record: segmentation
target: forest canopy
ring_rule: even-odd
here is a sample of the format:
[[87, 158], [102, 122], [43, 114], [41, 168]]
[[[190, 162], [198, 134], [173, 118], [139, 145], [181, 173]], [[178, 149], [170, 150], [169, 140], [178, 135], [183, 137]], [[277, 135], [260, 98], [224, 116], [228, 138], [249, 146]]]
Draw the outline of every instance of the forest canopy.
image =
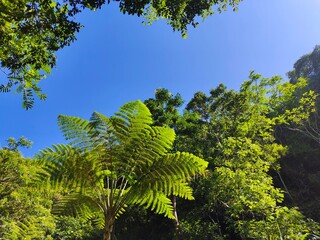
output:
[[[0, 210], [5, 213], [1, 219], [0, 237], [7, 239], [17, 239], [38, 234], [39, 239], [62, 236], [68, 239], [119, 239], [309, 239], [319, 235], [317, 225], [299, 197], [299, 191], [286, 183], [289, 177], [295, 177], [295, 172], [288, 173], [283, 161], [287, 156], [295, 158], [290, 141], [286, 140], [288, 147], [279, 142], [285, 138], [279, 132], [290, 138], [290, 124], [303, 124], [316, 110], [316, 94], [306, 89], [309, 82], [301, 78], [295, 83], [284, 82], [280, 76], [265, 78], [251, 71], [249, 79], [243, 82], [239, 91], [229, 90], [222, 84], [206, 93], [197, 92], [187, 104], [182, 114], [179, 110], [183, 102], [180, 94], [173, 95], [166, 89], [156, 89], [154, 98], [147, 99], [144, 104], [139, 101], [127, 103], [113, 116], [109, 118], [97, 112], [93, 113], [90, 120], [62, 115], [58, 119], [58, 124], [69, 144], [59, 144], [45, 149], [32, 160], [23, 158], [16, 149], [29, 144], [24, 138], [18, 142], [12, 139], [8, 142], [12, 148], [2, 149], [0, 157], [2, 170]], [[29, 197], [35, 200], [40, 212], [31, 211], [29, 200], [19, 205], [20, 201]], [[21, 219], [16, 215], [17, 210], [26, 218]], [[168, 220], [151, 212], [167, 215]], [[195, 199], [191, 204], [185, 201]], [[154, 229], [145, 233], [146, 228]], [[299, 181], [309, 181], [303, 178]]]

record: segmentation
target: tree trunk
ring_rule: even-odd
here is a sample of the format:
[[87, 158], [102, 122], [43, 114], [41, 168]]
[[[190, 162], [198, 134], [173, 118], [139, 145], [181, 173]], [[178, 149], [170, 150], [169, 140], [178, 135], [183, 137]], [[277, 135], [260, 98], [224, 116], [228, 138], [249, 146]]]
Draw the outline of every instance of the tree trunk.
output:
[[172, 197], [171, 201], [172, 199], [173, 209], [173, 213], [175, 217], [176, 218], [172, 221], [174, 221], [175, 229], [175, 236], [177, 240], [183, 239], [182, 237], [182, 233], [180, 225], [178, 218], [177, 207], [176, 196], [172, 196]]
[[106, 214], [105, 218], [105, 222], [104, 233], [103, 240], [112, 240], [113, 238], [113, 233], [114, 219], [111, 215], [107, 214]]

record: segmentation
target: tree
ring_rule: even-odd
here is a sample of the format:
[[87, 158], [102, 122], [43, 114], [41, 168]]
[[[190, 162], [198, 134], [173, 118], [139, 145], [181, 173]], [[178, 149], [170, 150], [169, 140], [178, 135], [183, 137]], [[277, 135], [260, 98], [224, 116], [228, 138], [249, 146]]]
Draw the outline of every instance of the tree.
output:
[[[308, 80], [305, 87], [299, 94], [300, 96], [303, 94], [307, 95], [309, 91], [316, 92], [314, 93], [319, 94], [320, 90], [320, 45], [317, 45], [312, 52], [304, 55], [294, 63], [294, 69], [287, 73], [291, 83], [296, 84], [303, 78]], [[297, 123], [294, 122], [288, 126], [287, 126], [291, 131], [295, 131], [301, 133], [301, 135], [304, 135], [319, 144], [320, 142], [319, 107], [320, 103], [318, 98], [313, 112], [308, 118], [304, 119], [306, 121], [300, 121]], [[299, 103], [295, 102], [294, 104], [298, 105]]]
[[31, 148], [32, 144], [32, 141], [24, 137], [20, 137], [18, 140], [14, 140], [16, 139], [12, 137], [7, 140], [8, 144], [8, 146], [6, 148], [11, 151], [18, 152], [18, 148], [21, 147]]
[[45, 192], [40, 192], [38, 188], [38, 181], [43, 171], [36, 162], [30, 159], [23, 158], [18, 151], [12, 151], [8, 149], [0, 149], [0, 239], [11, 239], [15, 240], [20, 239], [50, 239], [50, 235], [55, 226], [54, 217], [50, 214], [50, 210], [52, 202]]
[[181, 98], [180, 94], [176, 94], [174, 97], [167, 89], [161, 88], [155, 90], [155, 98], [150, 98], [144, 101], [144, 102], [149, 109], [152, 114], [153, 121], [154, 125], [159, 126], [167, 125], [174, 128], [175, 125], [180, 116], [179, 111], [176, 109], [182, 106], [183, 102], [182, 98]]
[[42, 100], [46, 98], [46, 95], [42, 94], [38, 84], [41, 79], [45, 78], [45, 74], [50, 73], [50, 69], [55, 66], [56, 62], [55, 52], [74, 41], [76, 32], [80, 30], [80, 24], [75, 22], [70, 18], [67, 5], [62, 5], [53, 0], [23, 0], [13, 1], [5, 0], [0, 2], [0, 10], [1, 14], [0, 19], [0, 60], [1, 62], [0, 69], [2, 73], [1, 79], [6, 79], [7, 83], [0, 85], [0, 92], [8, 92], [15, 86], [17, 86], [16, 91], [23, 94], [23, 107], [27, 109], [32, 108], [34, 101], [33, 92]]
[[[211, 90], [209, 95], [202, 92], [197, 92], [187, 105], [183, 115], [179, 117], [173, 126], [176, 130], [177, 136], [175, 143], [175, 149], [182, 151], [187, 150], [209, 161], [209, 171], [206, 177], [192, 182], [197, 201], [190, 206], [180, 202], [180, 221], [186, 239], [249, 239], [253, 238], [270, 239], [300, 239], [312, 229], [304, 219], [303, 215], [295, 208], [288, 208], [280, 206], [283, 200], [285, 192], [274, 186], [273, 179], [269, 172], [279, 172], [279, 158], [285, 154], [286, 147], [277, 142], [274, 135], [276, 126], [285, 122], [302, 120], [308, 117], [313, 108], [314, 94], [306, 95], [300, 105], [288, 107], [306, 82], [301, 82], [297, 84], [283, 83], [281, 77], [264, 78], [252, 72], [249, 80], [242, 84], [240, 91], [229, 90], [222, 84]], [[156, 119], [163, 119], [156, 114]], [[154, 101], [160, 100], [156, 97]]]
[[62, 1], [52, 0], [21, 0], [15, 1], [5, 0], [0, 2], [0, 69], [2, 73], [1, 79], [5, 79], [0, 87], [0, 92], [10, 92], [15, 86], [17, 92], [23, 94], [23, 107], [27, 109], [33, 107], [35, 93], [42, 101], [46, 98], [38, 84], [41, 79], [45, 78], [56, 64], [56, 59], [55, 52], [64, 47], [69, 45], [76, 40], [76, 34], [80, 29], [81, 25], [75, 19], [76, 15], [86, 8], [94, 10], [112, 2], [118, 2], [121, 13], [132, 15], [144, 16], [149, 24], [158, 19], [166, 19], [168, 24], [172, 26], [173, 30], [180, 31], [185, 37], [189, 25], [196, 26], [198, 17], [206, 18], [214, 12], [213, 6], [217, 6], [217, 10], [221, 12], [229, 5], [236, 11], [238, 3], [242, 0], [191, 0], [176, 1], [156, 0], [131, 1], [125, 0], [66, 0]]
[[309, 80], [309, 89], [315, 90], [318, 93], [320, 89], [320, 45], [316, 45], [313, 51], [310, 53], [304, 55], [294, 63], [293, 70], [289, 71], [287, 74], [291, 83], [295, 83], [297, 82], [299, 78], [305, 78]]
[[187, 179], [196, 174], [204, 174], [207, 162], [191, 154], [183, 152], [168, 153], [171, 147], [175, 137], [174, 131], [167, 127], [158, 127], [152, 126], [152, 120], [150, 112], [143, 103], [137, 101], [125, 104], [115, 116], [108, 118], [98, 113], [94, 113], [89, 121], [76, 117], [60, 115], [58, 119], [59, 125], [67, 140], [72, 140], [69, 145], [56, 145], [41, 152], [40, 158], [45, 160], [46, 167], [51, 176], [51, 180], [69, 190], [73, 190], [72, 194], [61, 197], [54, 207], [54, 212], [59, 214], [69, 212], [76, 213], [88, 218], [95, 218], [98, 225], [104, 229], [104, 239], [111, 240], [115, 220], [125, 209], [129, 205], [140, 205], [171, 218], [174, 218], [172, 205], [168, 196], [174, 195], [188, 199], [192, 199], [192, 189], [188, 186]]
[[[313, 104], [313, 112], [308, 116], [295, 118], [291, 118], [288, 123], [278, 126], [276, 133], [277, 141], [284, 143], [288, 146], [288, 152], [285, 157], [281, 159], [281, 173], [293, 198], [286, 199], [285, 204], [288, 206], [297, 205], [305, 215], [318, 221], [320, 216], [319, 211], [320, 207], [318, 199], [320, 195], [320, 174], [319, 176], [320, 166], [318, 160], [320, 156], [319, 141], [320, 134], [319, 115], [319, 108], [320, 104], [318, 95], [320, 88], [320, 46], [315, 46], [314, 50], [310, 53], [306, 54], [301, 57], [294, 63], [293, 70], [289, 71], [287, 74], [291, 83], [298, 86], [303, 81], [305, 86], [295, 93], [295, 95], [291, 102], [284, 103], [282, 113], [286, 108], [295, 107], [299, 111], [303, 110], [300, 106], [304, 96], [310, 95], [310, 92], [314, 92], [313, 98], [317, 97]], [[287, 117], [290, 119], [290, 110]], [[306, 78], [301, 82], [301, 78]], [[298, 120], [297, 122], [291, 120]]]
[[[303, 218], [298, 216], [295, 209], [283, 209], [280, 205], [284, 197], [284, 192], [280, 189], [275, 187], [270, 172], [278, 172], [280, 166], [278, 160], [286, 153], [286, 147], [276, 142], [274, 135], [276, 126], [282, 123], [286, 116], [279, 111], [279, 107], [292, 100], [301, 85], [295, 85], [288, 83], [283, 83], [281, 77], [264, 78], [252, 72], [249, 80], [244, 82], [241, 86], [240, 91], [228, 90], [223, 85], [211, 90], [209, 96], [200, 92], [195, 94], [193, 99], [187, 105], [188, 111], [176, 134], [184, 136], [182, 144], [177, 143], [177, 148], [183, 151], [183, 147], [196, 146], [191, 151], [208, 160], [211, 174], [198, 188], [206, 189], [208, 193], [195, 192], [195, 197], [199, 194], [203, 201], [198, 207], [186, 214], [191, 221], [190, 226], [195, 225], [196, 219], [200, 212], [204, 213], [200, 222], [206, 222], [205, 226], [211, 224], [211, 229], [216, 229], [216, 236], [223, 239], [254, 238], [258, 236], [262, 239], [299, 239], [310, 230]], [[302, 102], [298, 108], [285, 109], [297, 118], [309, 114], [312, 109], [307, 102]], [[284, 219], [296, 219], [290, 223]], [[311, 94], [309, 101], [314, 101]], [[277, 224], [281, 226], [278, 232]], [[286, 214], [285, 218], [280, 214]], [[259, 228], [259, 224], [265, 226]], [[269, 233], [266, 229], [272, 229]], [[292, 227], [295, 223], [297, 227]]]
[[[227, 9], [228, 5], [235, 11], [238, 5], [243, 0], [181, 0], [177, 1], [157, 0], [130, 1], [124, 0], [107, 0], [109, 1], [101, 0], [66, 0], [71, 6], [71, 13], [76, 13], [81, 12], [82, 8], [99, 9], [104, 3], [119, 2], [119, 7], [121, 12], [131, 15], [144, 16], [149, 24], [158, 19], [166, 19], [167, 23], [175, 30], [180, 31], [182, 35], [186, 35], [188, 26], [191, 25], [195, 28], [198, 24], [196, 18], [199, 17], [205, 18], [214, 13], [214, 10], [221, 12]], [[212, 8], [216, 5], [216, 9]]]

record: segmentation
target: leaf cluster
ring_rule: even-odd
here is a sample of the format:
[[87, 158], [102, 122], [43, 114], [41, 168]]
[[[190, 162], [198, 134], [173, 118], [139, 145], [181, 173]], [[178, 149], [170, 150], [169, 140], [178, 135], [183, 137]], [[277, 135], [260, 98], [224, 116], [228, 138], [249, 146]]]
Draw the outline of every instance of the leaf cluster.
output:
[[37, 85], [41, 79], [45, 78], [45, 74], [50, 73], [51, 69], [56, 63], [55, 52], [63, 47], [68, 45], [75, 40], [75, 33], [79, 31], [80, 27], [79, 23], [77, 23], [70, 19], [67, 6], [53, 0], [49, 1], [39, 0], [30, 1], [26, 0], [12, 1], [5, 0], [0, 2], [0, 43], [0, 68], [2, 72], [2, 78], [7, 78], [7, 83], [3, 83], [0, 87], [0, 92], [9, 92], [14, 87], [16, 87], [16, 91], [23, 94], [23, 107], [27, 109], [32, 108], [34, 101], [33, 94], [35, 93], [40, 99], [44, 100], [47, 96], [41, 93], [41, 88]]

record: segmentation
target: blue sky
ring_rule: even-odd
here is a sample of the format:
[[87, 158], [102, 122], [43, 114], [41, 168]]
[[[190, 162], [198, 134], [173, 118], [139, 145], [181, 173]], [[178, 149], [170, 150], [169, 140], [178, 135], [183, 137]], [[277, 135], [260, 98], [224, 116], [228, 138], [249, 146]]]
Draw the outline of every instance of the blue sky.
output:
[[195, 29], [189, 29], [188, 39], [182, 39], [180, 34], [174, 31], [163, 21], [156, 22], [151, 26], [144, 26], [141, 18], [121, 14], [115, 4], [106, 6], [101, 10], [94, 12], [87, 11], [79, 17], [79, 21], [85, 26], [77, 36], [78, 40], [58, 53], [58, 63], [50, 76], [42, 82], [41, 86], [49, 98], [45, 101], [37, 101], [33, 109], [27, 111], [21, 108], [21, 96], [14, 94], [1, 94], [0, 142], [2, 147], [6, 145], [5, 138], [25, 136], [34, 142], [32, 149], [22, 151], [25, 156], [31, 156], [47, 146], [64, 142], [63, 137], [57, 125], [57, 114], [78, 116], [88, 119], [94, 110], [110, 116], [124, 103], [139, 99], [144, 100], [153, 96], [155, 89], [161, 87], [167, 88], [174, 93], [179, 92], [187, 102], [197, 90], [207, 92], [222, 82], [230, 88], [237, 89], [248, 76], [251, 69], [268, 77], [279, 74], [285, 78], [285, 73], [292, 69], [293, 63], [304, 54], [311, 52], [316, 44], [320, 44], [320, 0], [244, 0], [239, 6], [239, 12], [229, 11], [209, 17]]

